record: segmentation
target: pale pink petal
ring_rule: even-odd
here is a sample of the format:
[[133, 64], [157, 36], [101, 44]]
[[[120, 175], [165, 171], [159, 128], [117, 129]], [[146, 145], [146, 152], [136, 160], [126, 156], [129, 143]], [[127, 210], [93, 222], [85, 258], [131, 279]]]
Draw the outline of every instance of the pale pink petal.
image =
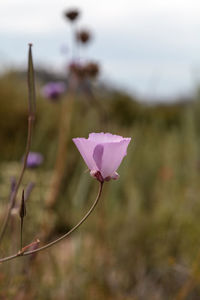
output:
[[78, 149], [84, 160], [86, 164], [90, 170], [98, 170], [98, 169], [95, 162], [93, 158], [93, 154], [96, 143], [94, 143], [94, 142], [84, 138], [73, 138], [73, 141]]
[[131, 139], [129, 138], [125, 138], [120, 142], [115, 142], [117, 143], [110, 142], [112, 143], [107, 143], [103, 144], [104, 149], [103, 154], [101, 167], [100, 171], [104, 179], [105, 178], [109, 176], [112, 177], [113, 175], [117, 170], [127, 152], [127, 148], [129, 143]]
[[100, 132], [102, 133], [91, 133], [90, 132], [89, 137], [88, 139], [97, 143], [97, 144], [100, 143], [114, 142], [118, 142], [124, 139], [123, 137], [118, 135], [114, 135], [110, 133], [106, 133]]
[[103, 145], [99, 144], [95, 147], [93, 154], [93, 158], [97, 166], [99, 171], [101, 170], [102, 164], [102, 160], [104, 149]]

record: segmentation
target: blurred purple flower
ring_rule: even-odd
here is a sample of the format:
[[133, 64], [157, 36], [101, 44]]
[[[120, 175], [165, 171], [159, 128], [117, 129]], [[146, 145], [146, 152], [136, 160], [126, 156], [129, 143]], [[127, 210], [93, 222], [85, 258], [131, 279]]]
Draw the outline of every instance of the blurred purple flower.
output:
[[50, 82], [44, 86], [42, 90], [42, 93], [45, 98], [49, 99], [54, 101], [59, 99], [59, 98], [66, 90], [66, 86], [64, 82]]
[[92, 176], [103, 182], [105, 180], [107, 181], [111, 179], [117, 179], [119, 175], [116, 172], [124, 157], [127, 153], [127, 149], [128, 145], [132, 138], [123, 138], [122, 136], [114, 135], [107, 133], [90, 133], [88, 139], [82, 138], [74, 138], [73, 141], [78, 149], [80, 153], [88, 167]]
[[35, 186], [35, 183], [33, 182], [29, 182], [25, 192], [24, 199], [26, 201], [27, 201], [32, 191]]
[[44, 159], [43, 160], [43, 155], [37, 152], [29, 152], [27, 160], [27, 168], [34, 168], [38, 167], [42, 164]]

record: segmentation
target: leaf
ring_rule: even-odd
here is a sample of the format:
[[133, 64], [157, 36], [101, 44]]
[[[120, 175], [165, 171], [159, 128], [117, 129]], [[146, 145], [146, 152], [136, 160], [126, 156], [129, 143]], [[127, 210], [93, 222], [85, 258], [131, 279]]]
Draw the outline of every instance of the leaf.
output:
[[29, 109], [29, 114], [33, 116], [35, 116], [36, 108], [36, 99], [35, 86], [34, 69], [32, 55], [32, 45], [30, 42], [29, 46], [28, 61], [28, 91]]

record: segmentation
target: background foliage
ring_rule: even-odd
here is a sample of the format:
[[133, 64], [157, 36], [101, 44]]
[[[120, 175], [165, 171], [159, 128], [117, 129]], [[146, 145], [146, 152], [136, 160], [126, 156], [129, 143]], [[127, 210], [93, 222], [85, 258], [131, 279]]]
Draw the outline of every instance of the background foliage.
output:
[[[199, 199], [200, 161], [199, 157], [200, 147], [200, 107], [198, 90], [194, 99], [168, 105], [152, 105], [142, 104], [125, 93], [117, 91], [96, 91], [98, 105], [89, 101], [86, 96], [76, 95], [68, 140], [67, 161], [63, 161], [65, 172], [59, 197], [53, 207], [48, 208], [45, 201], [55, 161], [58, 139], [58, 130], [61, 110], [68, 99], [67, 94], [59, 103], [50, 103], [42, 97], [40, 92], [42, 81], [37, 81], [37, 115], [31, 151], [41, 152], [44, 156], [44, 163], [39, 169], [27, 170], [22, 188], [32, 181], [36, 184], [27, 205], [27, 216], [25, 220], [24, 244], [29, 244], [36, 236], [43, 241], [51, 240], [72, 227], [83, 215], [94, 200], [97, 192], [97, 182], [90, 177], [86, 171], [86, 167], [72, 141], [72, 137], [82, 136], [87, 137], [88, 133], [101, 131], [115, 133], [132, 138], [127, 155], [119, 169], [120, 179], [105, 184], [102, 198], [95, 212], [75, 235], [54, 247], [35, 256], [20, 258], [0, 266], [0, 299], [36, 299], [101, 300], [105, 299], [126, 300], [135, 299], [139, 300], [176, 299], [198, 300], [200, 296], [200, 203]], [[26, 82], [23, 76], [13, 71], [0, 76], [0, 191], [0, 219], [3, 220], [9, 194], [11, 178], [19, 173], [22, 157], [24, 152], [27, 129], [27, 99]], [[3, 244], [0, 249], [1, 257], [18, 250], [20, 222], [18, 215], [14, 212]]]

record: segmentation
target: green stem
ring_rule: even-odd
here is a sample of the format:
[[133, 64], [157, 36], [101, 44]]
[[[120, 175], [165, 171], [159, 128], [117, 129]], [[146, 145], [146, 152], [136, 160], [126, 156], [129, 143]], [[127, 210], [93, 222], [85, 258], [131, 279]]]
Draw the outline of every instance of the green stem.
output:
[[92, 212], [96, 206], [99, 201], [101, 194], [102, 194], [103, 182], [100, 182], [100, 184], [98, 194], [95, 200], [95, 201], [89, 210], [81, 220], [69, 231], [62, 236], [47, 244], [41, 247], [34, 250], [28, 251], [23, 252], [23, 251], [17, 253], [13, 255], [0, 259], [0, 263], [1, 263], [17, 258], [17, 257], [31, 255], [31, 254], [39, 252], [48, 248], [56, 244], [62, 240], [66, 238], [70, 235], [82, 225], [80, 224], [83, 224]]
[[32, 133], [34, 118], [35, 118], [34, 115], [29, 115], [28, 120], [28, 134], [27, 139], [26, 148], [23, 165], [18, 181], [15, 187], [14, 191], [11, 195], [11, 200], [8, 209], [7, 214], [1, 227], [0, 238], [0, 244], [4, 236], [10, 217], [12, 209], [15, 205], [17, 195], [20, 185], [22, 181], [23, 177], [26, 167], [28, 156], [30, 149], [31, 143]]
[[23, 218], [21, 218], [21, 222], [20, 235], [20, 247], [21, 245], [20, 249], [22, 249], [23, 245]]

